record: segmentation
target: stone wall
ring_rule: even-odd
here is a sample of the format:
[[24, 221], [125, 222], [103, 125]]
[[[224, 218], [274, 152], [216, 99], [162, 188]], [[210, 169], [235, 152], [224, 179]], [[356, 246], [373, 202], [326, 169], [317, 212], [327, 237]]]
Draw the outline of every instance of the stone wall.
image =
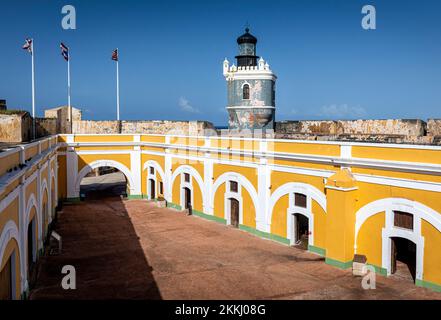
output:
[[28, 112], [17, 112], [15, 113], [10, 113], [0, 114], [0, 142], [5, 143], [20, 143], [24, 141], [29, 141], [31, 134], [32, 120]]
[[80, 121], [74, 121], [73, 126], [73, 132], [79, 134], [106, 134], [123, 133], [131, 134], [135, 133], [144, 134], [188, 134], [192, 135], [203, 134], [205, 129], [214, 129], [214, 126], [210, 122], [202, 121], [168, 121], [164, 120], [158, 121], [147, 121], [149, 120], [141, 121], [104, 121], [82, 120]]
[[326, 135], [389, 135], [412, 136], [421, 136], [425, 135], [426, 127], [426, 123], [423, 121], [418, 119], [414, 120], [398, 119], [388, 119], [386, 120], [375, 120], [323, 121], [314, 120], [310, 121], [306, 120], [302, 121], [281, 121], [276, 123], [276, 133], [281, 134], [303, 134]]
[[42, 137], [59, 133], [60, 132], [59, 123], [56, 118], [36, 118], [36, 133], [37, 137]]
[[431, 136], [441, 136], [441, 119], [429, 119], [427, 122], [427, 134]]

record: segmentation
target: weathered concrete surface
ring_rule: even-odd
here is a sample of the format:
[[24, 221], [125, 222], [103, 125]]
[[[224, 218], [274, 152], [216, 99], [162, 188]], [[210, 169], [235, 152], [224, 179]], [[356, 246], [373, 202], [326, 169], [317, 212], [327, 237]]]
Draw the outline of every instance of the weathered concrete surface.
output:
[[203, 121], [171, 121], [163, 120], [157, 121], [153, 120], [137, 121], [104, 121], [83, 120], [79, 121], [74, 121], [74, 127], [73, 132], [80, 134], [104, 134], [119, 133], [119, 127], [121, 127], [121, 133], [126, 134], [131, 134], [135, 133], [142, 134], [183, 134], [194, 135], [201, 134], [208, 129], [214, 129], [213, 125], [209, 122]]
[[374, 120], [322, 121], [282, 121], [276, 123], [276, 130], [275, 137], [281, 139], [300, 139], [330, 141], [356, 141], [367, 142], [390, 143], [429, 144], [441, 144], [439, 137], [440, 131], [439, 126], [441, 121], [437, 123], [431, 120], [427, 123], [418, 119], [388, 119], [386, 120]]
[[[63, 237], [64, 250], [61, 256], [43, 257], [36, 287], [31, 293], [30, 299], [441, 299], [441, 294], [417, 287], [411, 282], [377, 276], [376, 290], [365, 290], [361, 288], [361, 278], [353, 277], [350, 271], [343, 271], [325, 264], [322, 257], [301, 250], [258, 238], [248, 233], [173, 210], [158, 208], [144, 200], [122, 201], [114, 199], [90, 201], [76, 205], [65, 206], [56, 229]], [[61, 267], [68, 264], [76, 267], [77, 290], [63, 291], [60, 285], [62, 277]]]
[[16, 113], [0, 113], [0, 142], [7, 143], [19, 143], [24, 141], [28, 141], [30, 137], [31, 131], [32, 120], [28, 112], [20, 111]]
[[426, 122], [418, 119], [413, 120], [399, 119], [389, 119], [385, 120], [352, 120], [344, 121], [340, 120], [336, 121], [282, 121], [276, 123], [276, 133], [309, 134], [332, 135], [352, 134], [375, 135], [391, 135], [414, 136], [421, 136], [425, 135]]
[[427, 134], [431, 136], [441, 136], [441, 119], [429, 119], [427, 122]]

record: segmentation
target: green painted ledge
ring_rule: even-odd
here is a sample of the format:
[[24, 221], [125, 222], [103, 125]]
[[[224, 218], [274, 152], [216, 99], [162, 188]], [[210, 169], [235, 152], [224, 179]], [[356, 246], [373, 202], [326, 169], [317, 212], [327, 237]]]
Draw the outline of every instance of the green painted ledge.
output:
[[132, 200], [137, 200], [146, 198], [146, 195], [142, 194], [137, 194], [139, 195], [133, 194], [135, 195], [127, 195], [127, 199]]
[[375, 273], [379, 274], [383, 276], [387, 276], [387, 270], [381, 267], [371, 264], [367, 263], [367, 265], [374, 268], [375, 269]]
[[426, 288], [432, 290], [436, 292], [441, 292], [441, 285], [437, 284], [422, 280], [417, 279], [415, 283], [417, 286]]
[[80, 197], [76, 197], [74, 198], [68, 198], [64, 199], [64, 202], [71, 203], [79, 203], [81, 202], [81, 198]]
[[308, 251], [309, 251], [313, 253], [317, 254], [324, 257], [326, 254], [326, 250], [322, 248], [310, 245], [308, 245]]
[[222, 218], [218, 217], [214, 215], [208, 215], [202, 212], [196, 210], [192, 210], [192, 214], [193, 214], [197, 216], [208, 220], [217, 222], [222, 224], [226, 224], [226, 220]]
[[257, 230], [257, 229], [247, 226], [243, 225], [239, 225], [239, 229], [242, 230], [246, 231], [257, 236], [267, 239], [282, 243], [282, 244], [289, 245], [290, 243], [289, 239], [273, 234]]
[[181, 206], [173, 203], [171, 202], [167, 202], [167, 206], [168, 208], [172, 208], [177, 210], [181, 210]]
[[325, 259], [325, 263], [330, 265], [344, 270], [348, 269], [352, 267], [353, 262], [352, 260], [345, 262], [343, 262], [326, 257]]

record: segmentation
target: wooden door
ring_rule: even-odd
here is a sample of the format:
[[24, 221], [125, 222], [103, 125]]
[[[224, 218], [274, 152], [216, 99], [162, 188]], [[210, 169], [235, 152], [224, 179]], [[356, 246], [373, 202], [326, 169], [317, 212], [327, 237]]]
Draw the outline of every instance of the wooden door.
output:
[[11, 300], [12, 298], [12, 271], [11, 256], [6, 263], [4, 267], [0, 273], [0, 300]]
[[188, 209], [190, 215], [192, 213], [191, 196], [191, 190], [188, 188], [186, 188], [184, 189], [185, 193], [185, 201], [184, 206], [185, 204], [185, 209]]
[[28, 248], [28, 269], [29, 275], [33, 264], [33, 250], [34, 252], [33, 243], [33, 227], [34, 221], [31, 221], [28, 225], [28, 230], [27, 234], [28, 238], [27, 244]]
[[239, 226], [239, 201], [235, 199], [230, 199], [230, 213], [231, 225], [234, 227], [238, 228]]
[[391, 274], [393, 274], [396, 272], [397, 268], [397, 250], [395, 241], [392, 237], [391, 239]]
[[149, 180], [150, 184], [150, 199], [152, 200], [156, 198], [155, 189], [155, 181], [152, 179]]

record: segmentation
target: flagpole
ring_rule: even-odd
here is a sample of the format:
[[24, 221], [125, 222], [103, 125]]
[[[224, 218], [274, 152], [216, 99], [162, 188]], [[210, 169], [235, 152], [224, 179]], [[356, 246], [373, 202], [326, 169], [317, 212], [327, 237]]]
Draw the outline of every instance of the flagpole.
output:
[[117, 59], [116, 63], [117, 81], [117, 119], [119, 122], [120, 118], [120, 105], [119, 88], [119, 51], [117, 47]]
[[72, 116], [71, 97], [71, 92], [70, 73], [70, 56], [71, 58], [70, 51], [70, 47], [68, 50], [68, 58], [67, 62], [68, 66], [68, 105], [69, 115], [71, 127], [71, 133], [73, 133], [73, 120]]
[[32, 131], [33, 141], [36, 137], [36, 129], [35, 110], [35, 79], [34, 60], [34, 42], [32, 38], [31, 40], [31, 50], [32, 70], [32, 109], [33, 127]]

